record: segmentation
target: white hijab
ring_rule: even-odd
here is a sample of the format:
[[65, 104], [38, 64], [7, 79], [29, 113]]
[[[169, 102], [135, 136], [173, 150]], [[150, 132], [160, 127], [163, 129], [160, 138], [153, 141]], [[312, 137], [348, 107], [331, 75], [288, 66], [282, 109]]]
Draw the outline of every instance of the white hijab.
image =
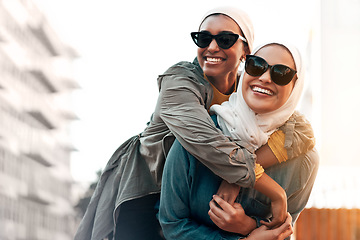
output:
[[257, 47], [251, 54], [254, 54], [263, 47], [270, 44], [277, 44], [283, 46], [289, 50], [294, 60], [297, 72], [297, 79], [293, 89], [287, 101], [278, 109], [268, 113], [262, 114], [256, 114], [249, 108], [244, 99], [241, 91], [243, 78], [245, 71], [241, 74], [237, 91], [230, 96], [229, 100], [219, 105], [213, 105], [210, 109], [211, 113], [216, 113], [219, 125], [225, 135], [232, 137], [234, 139], [239, 139], [249, 144], [254, 149], [248, 149], [254, 151], [266, 143], [270, 135], [288, 120], [291, 115], [293, 114], [301, 96], [304, 84], [304, 73], [305, 71], [300, 54], [296, 47], [291, 45], [277, 42], [268, 42]]

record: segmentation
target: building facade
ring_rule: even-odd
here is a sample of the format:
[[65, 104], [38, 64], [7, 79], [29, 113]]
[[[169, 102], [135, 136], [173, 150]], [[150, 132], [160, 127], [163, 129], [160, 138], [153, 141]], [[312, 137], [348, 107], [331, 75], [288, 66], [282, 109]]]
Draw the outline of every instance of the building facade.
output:
[[357, 57], [360, 52], [360, 0], [321, 0], [321, 7], [322, 11], [321, 16], [321, 46], [322, 66], [321, 64], [323, 90], [321, 98], [322, 106], [321, 112], [322, 120], [321, 132], [322, 140], [322, 155], [327, 165], [345, 165], [355, 167], [360, 167], [359, 157], [356, 150], [359, 142], [357, 137], [360, 133], [360, 128], [358, 121], [360, 114], [358, 110], [360, 103], [360, 99], [358, 96], [358, 90], [360, 86], [360, 77], [351, 70], [360, 68], [360, 59]]
[[78, 87], [72, 76], [72, 64], [76, 57], [75, 51], [61, 41], [33, 2], [29, 0], [0, 0], [0, 240], [22, 239], [27, 240], [54, 239], [69, 240], [73, 238], [74, 218], [75, 214], [73, 209], [72, 194], [72, 179], [70, 171], [70, 154], [74, 149], [70, 142], [69, 129], [71, 123], [76, 117], [71, 110], [71, 92]]
[[313, 102], [313, 125], [317, 135], [317, 147], [319, 151], [321, 164], [308, 206], [301, 214], [296, 224], [296, 231], [292, 239], [301, 240], [327, 240], [331, 239], [352, 240], [360, 240], [360, 158], [357, 152], [359, 141], [360, 127], [357, 122], [360, 117], [359, 109], [360, 101], [358, 90], [360, 86], [360, 76], [352, 70], [360, 68], [360, 60], [358, 56], [360, 52], [360, 0], [319, 0], [319, 20], [313, 25], [317, 26], [315, 31], [311, 57]]
[[316, 77], [312, 79], [313, 83], [313, 93], [316, 104], [314, 108], [316, 117], [314, 128], [317, 133], [317, 146], [320, 153], [320, 159], [321, 165], [316, 183], [313, 192], [314, 200], [312, 206], [320, 208], [360, 208], [360, 163], [357, 151], [359, 141], [360, 127], [357, 122], [360, 117], [358, 109], [360, 99], [357, 92], [360, 86], [360, 76], [351, 71], [360, 68], [360, 60], [357, 56], [360, 52], [360, 0], [319, 0], [319, 22], [320, 26], [316, 43], [313, 48], [313, 56], [311, 65]]

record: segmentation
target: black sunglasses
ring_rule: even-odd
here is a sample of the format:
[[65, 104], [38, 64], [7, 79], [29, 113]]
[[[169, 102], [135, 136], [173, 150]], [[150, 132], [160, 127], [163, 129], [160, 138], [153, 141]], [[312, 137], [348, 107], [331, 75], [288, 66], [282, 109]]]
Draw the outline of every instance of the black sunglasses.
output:
[[272, 65], [272, 66], [267, 63], [266, 60], [258, 56], [252, 55], [247, 55], [246, 57], [245, 68], [246, 73], [247, 73], [252, 76], [260, 76], [266, 72], [268, 68], [270, 68], [270, 72], [271, 80], [276, 84], [282, 86], [284, 86], [291, 82], [292, 79], [297, 72], [297, 71], [287, 66], [280, 64]]
[[234, 45], [239, 38], [243, 41], [247, 42], [245, 38], [237, 34], [233, 33], [226, 33], [226, 32], [215, 35], [213, 35], [207, 32], [193, 32], [192, 31], [191, 36], [194, 42], [198, 47], [203, 48], [208, 47], [214, 38], [220, 48], [224, 49], [228, 49]]

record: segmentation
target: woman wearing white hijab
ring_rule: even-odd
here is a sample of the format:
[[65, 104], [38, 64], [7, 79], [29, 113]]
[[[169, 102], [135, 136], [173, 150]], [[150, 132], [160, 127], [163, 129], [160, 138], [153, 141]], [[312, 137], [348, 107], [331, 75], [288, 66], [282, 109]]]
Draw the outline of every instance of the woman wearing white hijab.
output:
[[[239, 86], [237, 92], [232, 94], [228, 100], [220, 105], [213, 105], [210, 109], [211, 112], [216, 114], [219, 126], [226, 136], [230, 136], [234, 139], [239, 139], [251, 145], [252, 151], [256, 150], [267, 142], [270, 135], [286, 122], [294, 112], [301, 97], [304, 84], [304, 69], [300, 55], [297, 49], [290, 44], [279, 43], [274, 41], [269, 43], [263, 44], [259, 46], [253, 51], [253, 55], [266, 46], [273, 44], [277, 44], [286, 47], [291, 54], [296, 67], [296, 80], [292, 89], [291, 94], [283, 105], [272, 111], [264, 113], [257, 113], [252, 110], [246, 102], [243, 96], [244, 88], [242, 84], [244, 76], [246, 72], [243, 71], [239, 81]], [[272, 94], [271, 98], [275, 98], [274, 94]]]
[[[174, 150], [177, 143], [176, 141], [169, 153], [164, 169], [159, 217], [164, 234], [167, 239], [239, 239], [252, 232], [247, 239], [260, 239], [254, 228], [267, 220], [271, 217], [271, 204], [270, 199], [252, 188], [242, 188], [236, 203], [232, 205], [215, 195], [222, 180], [210, 171], [188, 153]], [[304, 70], [298, 50], [292, 46], [274, 42], [270, 42], [259, 47], [253, 51], [253, 55], [247, 55], [245, 71], [241, 75], [237, 93], [232, 94], [229, 100], [220, 105], [213, 105], [210, 110], [217, 114], [219, 126], [225, 134], [253, 152], [263, 145], [267, 143], [270, 135], [291, 118], [300, 99], [304, 83]], [[318, 165], [318, 156], [316, 150], [312, 149], [303, 155], [266, 169], [265, 173], [260, 179], [267, 174], [279, 184], [286, 191], [287, 199], [287, 210], [291, 215], [293, 224], [305, 206], [309, 197], [316, 176]], [[215, 228], [216, 224], [220, 229]]]

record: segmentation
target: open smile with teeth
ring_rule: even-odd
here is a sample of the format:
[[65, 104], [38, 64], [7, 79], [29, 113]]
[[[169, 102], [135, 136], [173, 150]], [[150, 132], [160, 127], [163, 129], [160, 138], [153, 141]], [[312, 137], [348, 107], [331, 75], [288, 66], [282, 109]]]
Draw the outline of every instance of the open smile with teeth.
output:
[[223, 61], [223, 59], [218, 57], [205, 57], [205, 59], [207, 62], [216, 63]]
[[264, 94], [271, 96], [275, 95], [273, 94], [275, 93], [271, 91], [271, 90], [258, 87], [259, 86], [251, 86], [252, 91]]

